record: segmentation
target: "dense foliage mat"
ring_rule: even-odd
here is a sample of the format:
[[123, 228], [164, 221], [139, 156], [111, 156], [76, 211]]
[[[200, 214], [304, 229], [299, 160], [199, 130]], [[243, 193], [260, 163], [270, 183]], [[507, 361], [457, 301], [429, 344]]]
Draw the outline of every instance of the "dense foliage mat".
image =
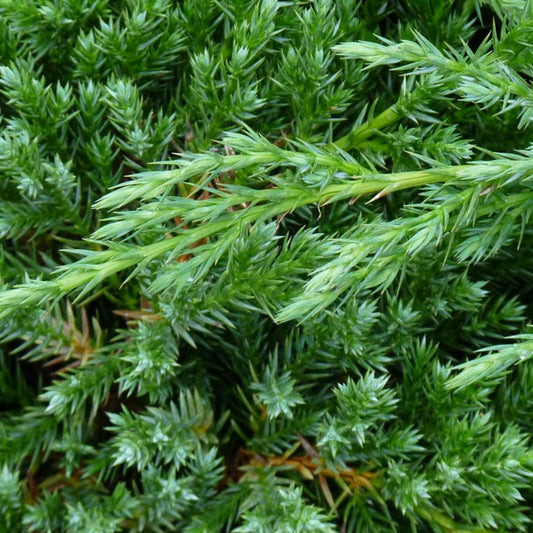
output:
[[182, 0], [0, 0], [0, 494], [0, 530], [14, 533], [213, 532], [259, 533], [530, 532], [533, 498], [533, 336], [529, 327], [533, 289], [533, 2], [522, 0], [318, 0], [308, 1]]

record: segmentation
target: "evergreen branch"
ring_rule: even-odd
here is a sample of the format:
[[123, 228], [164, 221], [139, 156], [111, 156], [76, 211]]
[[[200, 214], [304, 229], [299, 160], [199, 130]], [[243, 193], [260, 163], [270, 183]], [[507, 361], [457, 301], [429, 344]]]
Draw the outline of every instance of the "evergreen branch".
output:
[[414, 87], [406, 82], [403, 83], [400, 96], [396, 102], [376, 116], [363, 123], [358, 119], [350, 132], [333, 143], [342, 150], [349, 150], [358, 147], [377, 132], [398, 122], [405, 117], [415, 122], [421, 121], [432, 122], [436, 121], [434, 113], [428, 106], [428, 102], [437, 100], [441, 97], [443, 82], [437, 75], [423, 77]]
[[448, 389], [459, 389], [468, 387], [474, 384], [492, 382], [496, 379], [500, 381], [506, 374], [513, 365], [527, 361], [533, 357], [533, 336], [530, 334], [523, 334], [509, 338], [514, 339], [518, 339], [523, 342], [516, 342], [511, 344], [491, 346], [477, 351], [481, 353], [491, 352], [487, 355], [481, 356], [462, 364], [456, 366], [455, 369], [461, 371], [449, 380], [446, 385]]
[[[84, 295], [109, 276], [134, 266], [145, 265], [150, 261], [169, 253], [174, 257], [187, 252], [194, 243], [230, 228], [243, 224], [248, 225], [273, 218], [284, 213], [309, 204], [324, 204], [372, 193], [384, 196], [390, 192], [455, 178], [463, 172], [467, 173], [468, 167], [450, 167], [440, 169], [392, 174], [374, 174], [341, 184], [331, 184], [318, 191], [294, 184], [272, 189], [260, 190], [234, 186], [226, 188], [233, 194], [222, 192], [213, 200], [199, 201], [184, 199], [174, 199], [177, 206], [164, 214], [157, 222], [180, 216], [187, 222], [216, 218], [199, 226], [192, 231], [186, 231], [179, 235], [145, 246], [114, 244], [107, 250], [99, 252], [80, 250], [84, 258], [56, 272], [57, 278], [52, 281], [34, 281], [3, 293], [0, 297], [0, 314], [5, 317], [17, 306], [39, 305], [45, 301], [61, 297], [82, 286]], [[121, 222], [112, 227], [112, 232], [121, 234], [130, 229], [138, 228], [139, 218], [130, 223], [129, 219], [127, 225]], [[143, 229], [152, 225], [151, 209], [145, 217], [142, 211], [132, 213], [134, 218], [141, 214]], [[227, 212], [227, 209], [249, 202], [253, 205], [240, 211]], [[107, 231], [103, 228], [98, 235]]]
[[[533, 207], [529, 202], [529, 193], [490, 198], [483, 206], [483, 192], [479, 186], [464, 189], [449, 196], [443, 195], [440, 201], [433, 204], [421, 204], [416, 211], [416, 216], [406, 216], [390, 222], [375, 221], [358, 227], [354, 232], [338, 239], [332, 240], [329, 252], [331, 259], [313, 271], [301, 294], [278, 313], [277, 318], [280, 322], [307, 319], [323, 311], [342, 295], [353, 296], [363, 293], [367, 290], [383, 291], [400, 275], [415, 256], [429, 250], [436, 250], [443, 240], [457, 235], [456, 245], [451, 241], [448, 250], [461, 260], [473, 261], [488, 257], [498, 251], [511, 237], [518, 243], [523, 233], [523, 225], [529, 218]], [[480, 240], [478, 234], [473, 233], [472, 238], [460, 239], [462, 229], [468, 234], [477, 225], [483, 227], [479, 221], [486, 217], [491, 218], [497, 205], [502, 211], [502, 218], [514, 229], [503, 235], [499, 232], [491, 236], [493, 225], [489, 223], [488, 232], [484, 233], [485, 240]]]
[[374, 68], [381, 65], [392, 65], [396, 70], [407, 71], [413, 75], [433, 73], [443, 80], [446, 93], [458, 93], [464, 101], [475, 103], [486, 109], [498, 103], [501, 107], [501, 112], [507, 112], [516, 108], [521, 109], [519, 127], [526, 127], [533, 116], [533, 92], [526, 81], [508, 65], [489, 51], [489, 41], [484, 42], [475, 53], [466, 46], [462, 55], [455, 51], [443, 52], [421, 35], [417, 33], [415, 41], [404, 41], [397, 43], [381, 37], [382, 44], [367, 42], [347, 43], [334, 47], [334, 51], [345, 57], [361, 59], [367, 63], [367, 68]]
[[[222, 144], [240, 153], [239, 154], [225, 155], [212, 151], [204, 154], [183, 154], [181, 160], [169, 163], [180, 166], [177, 170], [141, 173], [135, 180], [119, 185], [95, 204], [98, 209], [113, 209], [121, 207], [135, 200], [146, 200], [167, 195], [173, 186], [193, 180], [194, 185], [202, 187], [221, 174], [237, 172], [243, 169], [272, 170], [278, 167], [291, 167], [311, 169], [325, 167], [332, 171], [352, 175], [370, 172], [352, 157], [344, 154], [301, 143], [294, 143], [298, 151], [284, 150], [255, 132], [248, 131], [248, 135], [228, 133], [223, 137]], [[201, 178], [199, 183], [194, 183], [195, 179]]]
[[[110, 243], [107, 251], [78, 251], [86, 257], [56, 272], [56, 279], [51, 281], [35, 281], [3, 293], [0, 297], [0, 312], [4, 316], [18, 305], [38, 305], [51, 298], [59, 298], [83, 286], [82, 295], [113, 274], [132, 267], [138, 268], [159, 257], [171, 258], [189, 252], [194, 243], [236, 227], [241, 227], [268, 220], [306, 205], [315, 204], [322, 205], [368, 194], [375, 194], [374, 200], [396, 191], [446, 181], [470, 182], [476, 186], [463, 196], [450, 197], [450, 206], [428, 214], [421, 218], [407, 219], [408, 232], [422, 229], [420, 246], [411, 241], [406, 247], [412, 252], [439, 234], [438, 222], [443, 216], [446, 221], [450, 211], [477, 201], [484, 190], [527, 180], [533, 168], [529, 158], [525, 154], [464, 165], [438, 167], [425, 170], [389, 174], [375, 173], [359, 175], [351, 179], [325, 185], [320, 189], [292, 181], [275, 181], [277, 188], [253, 189], [245, 186], [225, 185], [222, 191], [208, 189], [215, 197], [204, 200], [177, 198], [164, 202], [154, 218], [154, 203], [133, 212], [126, 212], [119, 216], [121, 220], [99, 230], [95, 236], [109, 238], [134, 230], [145, 230], [178, 216], [185, 223], [201, 223], [192, 229], [182, 230], [176, 236], [144, 246]], [[321, 287], [323, 303], [309, 302], [309, 308], [320, 309], [326, 302], [331, 302], [342, 289], [329, 293], [339, 268], [332, 264], [328, 275], [326, 269], [315, 281], [308, 283], [308, 292], [316, 298], [315, 288]], [[380, 237], [381, 246], [392, 246], [404, 233], [406, 228], [399, 226], [394, 236], [385, 232]], [[234, 167], [241, 169], [249, 164], [254, 168], [257, 162], [253, 157], [243, 156]], [[367, 286], [380, 286], [393, 278], [390, 273], [367, 282]], [[354, 250], [346, 248], [340, 262], [353, 262], [352, 257], [361, 257], [360, 252], [353, 256]], [[287, 163], [306, 164], [310, 157], [296, 153]], [[221, 156], [219, 170], [227, 171], [226, 159], [238, 156]], [[328, 162], [337, 161], [336, 157], [319, 154], [317, 159]], [[282, 312], [281, 319], [286, 320], [292, 314], [291, 310]], [[238, 135], [237, 140], [248, 146], [249, 139]], [[190, 165], [185, 165], [184, 175], [191, 176]], [[119, 190], [111, 194], [115, 205]], [[202, 166], [193, 173], [204, 172], [206, 167]], [[236, 211], [231, 209], [242, 205], [249, 206]], [[471, 206], [466, 212], [471, 220], [472, 210]], [[424, 226], [430, 219], [435, 220], [433, 225]], [[178, 171], [176, 181], [184, 178]], [[332, 280], [323, 284], [324, 276]], [[379, 248], [373, 242], [372, 249]]]

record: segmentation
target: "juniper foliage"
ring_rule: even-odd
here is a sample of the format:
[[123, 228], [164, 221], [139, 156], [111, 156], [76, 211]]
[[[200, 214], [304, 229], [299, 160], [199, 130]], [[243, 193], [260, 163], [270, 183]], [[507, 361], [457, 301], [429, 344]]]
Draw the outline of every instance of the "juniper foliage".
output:
[[533, 3], [528, 0], [407, 1], [145, 0], [0, 0], [0, 284], [0, 510], [0, 529], [14, 533], [215, 532], [531, 532], [533, 337], [528, 325], [532, 315], [533, 112], [532, 71]]

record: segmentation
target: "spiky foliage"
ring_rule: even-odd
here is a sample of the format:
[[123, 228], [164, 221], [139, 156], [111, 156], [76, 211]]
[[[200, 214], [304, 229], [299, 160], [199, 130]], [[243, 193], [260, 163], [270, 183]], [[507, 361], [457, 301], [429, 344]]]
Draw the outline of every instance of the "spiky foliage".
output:
[[210, 532], [523, 532], [531, 530], [533, 447], [530, 437], [533, 338], [529, 329], [533, 235], [530, 229], [533, 199], [532, 3], [526, 0], [408, 1], [143, 0], [0, 0], [0, 152], [1, 316], [0, 529], [17, 533]]

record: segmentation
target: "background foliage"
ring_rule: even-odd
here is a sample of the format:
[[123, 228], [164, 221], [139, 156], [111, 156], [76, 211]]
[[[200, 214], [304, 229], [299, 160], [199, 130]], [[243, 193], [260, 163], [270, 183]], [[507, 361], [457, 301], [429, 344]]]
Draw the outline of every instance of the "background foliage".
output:
[[185, 532], [452, 532], [531, 531], [532, 486], [533, 338], [527, 325], [532, 315], [533, 105], [533, 3], [527, 0], [428, 1], [58, 0], [0, 0], [0, 338], [0, 530], [42, 533]]

